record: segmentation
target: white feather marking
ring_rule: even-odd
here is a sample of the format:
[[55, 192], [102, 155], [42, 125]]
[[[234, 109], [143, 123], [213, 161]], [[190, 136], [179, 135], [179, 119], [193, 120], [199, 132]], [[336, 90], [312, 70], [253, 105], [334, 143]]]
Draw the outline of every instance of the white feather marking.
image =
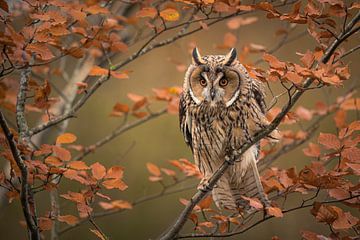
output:
[[197, 99], [191, 89], [190, 87], [189, 92], [191, 97], [198, 106], [201, 102], [198, 98]]
[[232, 105], [238, 97], [240, 92], [240, 90], [237, 90], [233, 97], [226, 103], [226, 107], [228, 107]]

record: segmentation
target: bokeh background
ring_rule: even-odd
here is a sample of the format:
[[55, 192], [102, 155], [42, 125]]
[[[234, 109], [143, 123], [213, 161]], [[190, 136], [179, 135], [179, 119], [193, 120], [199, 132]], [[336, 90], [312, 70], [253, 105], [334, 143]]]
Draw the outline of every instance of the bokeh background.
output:
[[[78, 135], [77, 144], [87, 145], [108, 134], [121, 123], [122, 118], [108, 117], [115, 102], [131, 103], [126, 96], [128, 92], [144, 95], [152, 95], [152, 88], [158, 88], [182, 85], [184, 73], [178, 71], [170, 59], [188, 65], [190, 61], [189, 46], [196, 44], [203, 54], [225, 54], [228, 50], [216, 48], [216, 45], [222, 44], [224, 36], [229, 31], [225, 21], [212, 26], [208, 30], [204, 30], [179, 40], [172, 44], [152, 51], [127, 66], [125, 70], [131, 70], [130, 79], [126, 80], [112, 79], [99, 89], [81, 110], [76, 118], [71, 120], [67, 131]], [[106, 192], [115, 199], [133, 200], [161, 191], [161, 186], [157, 183], [151, 183], [148, 179], [149, 174], [146, 168], [146, 163], [151, 162], [163, 167], [170, 167], [168, 160], [186, 158], [192, 161], [191, 151], [185, 144], [179, 129], [178, 116], [167, 114], [127, 132], [89, 156], [84, 161], [89, 164], [98, 161], [107, 166], [120, 165], [125, 168], [125, 181], [129, 187], [125, 192], [110, 191]], [[96, 221], [105, 233], [112, 239], [154, 239], [172, 223], [183, 208], [178, 198], [189, 198], [196, 192], [195, 188], [187, 191], [167, 196], [138, 205], [133, 209], [116, 215], [100, 218]], [[287, 214], [282, 218], [272, 219], [233, 239], [270, 239], [275, 235], [283, 239], [300, 239], [300, 229], [313, 230], [319, 233], [328, 233], [328, 227], [318, 223], [309, 213], [309, 208]], [[243, 26], [233, 32], [237, 38], [236, 46], [239, 52], [245, 44], [253, 43], [264, 45], [269, 49], [277, 44], [280, 38], [273, 33], [284, 26], [279, 21], [266, 19], [262, 14], [252, 14], [260, 19], [250, 26]], [[359, 54], [355, 54], [345, 59], [349, 63], [352, 77], [344, 86], [328, 89], [308, 91], [298, 104], [310, 108], [314, 107], [316, 101], [333, 101], [336, 96], [343, 94], [354, 81], [359, 81], [360, 71]], [[2, 207], [0, 211], [0, 239], [25, 239], [25, 230], [19, 223], [23, 218], [19, 201]], [[282, 60], [298, 62], [297, 52], [303, 53], [308, 49], [312, 50], [316, 43], [310, 36], [306, 35], [286, 45], [273, 54]], [[295, 166], [300, 169], [312, 160], [303, 155], [300, 148], [285, 155], [275, 162], [274, 166], [285, 168]], [[90, 224], [83, 225], [62, 235], [61, 239], [96, 239], [89, 230]], [[40, 212], [44, 213], [51, 206], [47, 192], [36, 195]], [[61, 214], [75, 214], [75, 206], [67, 200], [61, 200]], [[327, 132], [335, 132], [334, 120], [330, 117], [322, 123], [318, 131]], [[81, 186], [66, 180], [60, 188], [60, 193], [64, 193], [68, 190], [79, 191]], [[289, 205], [300, 202], [301, 195], [293, 195], [289, 201]], [[189, 180], [179, 185], [179, 187], [195, 184], [198, 180]], [[250, 62], [260, 58], [263, 54], [252, 54], [248, 60]], [[299, 25], [293, 34], [298, 34], [306, 29]], [[188, 222], [184, 231], [192, 231], [193, 224]], [[161, 108], [161, 104], [155, 103], [150, 107], [155, 110]], [[282, 89], [275, 84], [271, 84], [275, 93]], [[129, 50], [130, 54], [141, 45], [134, 45]], [[353, 46], [355, 42], [347, 42], [343, 46]], [[279, 107], [284, 103], [283, 99], [277, 103]], [[296, 123], [289, 128], [299, 128]], [[169, 37], [172, 33], [163, 36], [163, 38]], [[126, 57], [126, 54], [114, 62]], [[355, 114], [348, 118], [357, 118]], [[266, 67], [264, 63], [259, 67]], [[359, 39], [355, 37], [357, 44]], [[268, 101], [272, 100], [270, 95]]]

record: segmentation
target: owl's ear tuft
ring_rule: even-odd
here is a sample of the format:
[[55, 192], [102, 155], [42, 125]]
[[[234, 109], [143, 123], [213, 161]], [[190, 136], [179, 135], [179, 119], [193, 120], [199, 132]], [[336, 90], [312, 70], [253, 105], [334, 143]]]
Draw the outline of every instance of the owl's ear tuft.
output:
[[234, 61], [236, 58], [237, 60], [237, 53], [235, 48], [232, 48], [230, 51], [225, 57], [224, 65], [226, 66], [230, 66]]
[[198, 65], [202, 65], [206, 63], [203, 61], [201, 56], [197, 47], [195, 47], [192, 52], [192, 58], [193, 64]]

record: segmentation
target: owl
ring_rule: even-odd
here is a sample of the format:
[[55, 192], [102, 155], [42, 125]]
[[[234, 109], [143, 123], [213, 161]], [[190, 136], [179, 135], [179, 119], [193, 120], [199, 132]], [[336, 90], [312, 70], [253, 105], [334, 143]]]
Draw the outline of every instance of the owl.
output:
[[[180, 127], [186, 142], [192, 150], [194, 161], [203, 176], [198, 188], [202, 189], [212, 175], [221, 165], [227, 157], [236, 157], [234, 152], [247, 142], [251, 141], [257, 131], [267, 127], [269, 123], [265, 116], [266, 110], [263, 86], [260, 82], [250, 77], [246, 69], [237, 59], [237, 54], [234, 48], [226, 55], [213, 55], [201, 56], [197, 48], [192, 51], [192, 63], [188, 68], [185, 75], [179, 110]], [[257, 158], [259, 154], [259, 143], [250, 148], [230, 166], [212, 190], [212, 195], [217, 207], [230, 210], [248, 209], [247, 203], [242, 196], [259, 198], [268, 207], [269, 202], [264, 192], [257, 167]], [[276, 141], [279, 135], [276, 130], [267, 137]]]

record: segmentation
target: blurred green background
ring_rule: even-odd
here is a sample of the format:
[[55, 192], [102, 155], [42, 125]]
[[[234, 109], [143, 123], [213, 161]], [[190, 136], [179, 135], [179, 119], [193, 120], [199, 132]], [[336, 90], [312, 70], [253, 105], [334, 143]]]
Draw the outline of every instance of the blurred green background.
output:
[[[184, 73], [177, 71], [175, 65], [169, 61], [169, 57], [186, 65], [190, 64], [189, 43], [196, 43], [203, 55], [210, 54], [224, 54], [228, 51], [216, 49], [214, 45], [221, 44], [225, 33], [229, 31], [224, 21], [205, 30], [179, 40], [172, 44], [159, 49], [154, 50], [130, 64], [124, 69], [132, 71], [128, 80], [112, 79], [99, 89], [81, 110], [76, 118], [71, 120], [68, 131], [78, 136], [78, 144], [87, 145], [108, 134], [121, 123], [122, 118], [108, 117], [116, 101], [130, 103], [126, 96], [128, 92], [144, 95], [153, 95], [151, 88], [159, 88], [182, 84]], [[161, 191], [161, 186], [157, 183], [149, 183], [148, 178], [149, 174], [146, 168], [146, 163], [151, 162], [163, 167], [170, 167], [168, 160], [186, 158], [192, 161], [191, 151], [187, 147], [179, 130], [178, 117], [174, 115], [166, 115], [158, 118], [127, 132], [87, 157], [84, 161], [89, 164], [98, 161], [106, 166], [119, 165], [125, 167], [125, 181], [129, 187], [125, 192], [114, 191], [104, 191], [111, 195], [113, 199], [121, 199], [130, 201]], [[190, 198], [196, 190], [192, 190], [168, 196], [139, 205], [131, 210], [111, 216], [97, 219], [97, 223], [111, 239], [143, 239], [156, 238], [176, 219], [183, 207], [178, 198]], [[282, 239], [300, 239], [300, 230], [313, 230], [319, 233], [328, 233], [328, 227], [315, 221], [307, 209], [287, 214], [281, 219], [272, 219], [233, 239], [271, 239], [275, 234]], [[264, 45], [269, 49], [276, 45], [280, 38], [273, 33], [284, 25], [275, 20], [271, 21], [260, 15], [254, 15], [260, 18], [257, 22], [249, 26], [244, 26], [233, 32], [237, 38], [237, 46], [239, 53], [244, 44], [252, 43]], [[310, 91], [304, 95], [299, 103], [309, 108], [313, 108], [316, 101], [333, 101], [335, 96], [342, 94], [353, 81], [357, 81], [360, 74], [359, 53], [346, 58], [350, 66], [352, 77], [345, 86]], [[25, 239], [25, 229], [18, 223], [23, 217], [18, 200], [2, 208], [0, 214], [0, 239]], [[283, 47], [274, 54], [281, 60], [298, 62], [297, 52], [303, 53], [308, 49], [312, 50], [316, 43], [312, 38], [307, 35]], [[312, 161], [303, 155], [301, 148], [283, 156], [275, 162], [275, 166], [287, 168], [295, 165], [298, 170]], [[88, 230], [93, 226], [84, 224], [79, 227], [62, 235], [60, 239], [93, 239], [97, 238]], [[45, 192], [35, 196], [38, 203], [39, 213], [44, 214], [50, 208], [49, 194]], [[79, 185], [71, 181], [64, 181], [60, 188], [60, 193], [64, 193], [68, 190], [77, 191], [81, 189]], [[74, 214], [75, 206], [68, 201], [61, 199], [61, 214]], [[335, 132], [334, 122], [330, 116], [329, 119], [321, 123], [320, 132]], [[289, 205], [301, 202], [301, 196], [297, 195], [289, 198]], [[193, 224], [189, 222], [183, 232], [192, 231]], [[293, 35], [300, 33], [306, 29], [299, 25]], [[252, 54], [250, 60], [261, 58], [262, 54]], [[271, 84], [274, 91], [278, 92], [282, 89], [275, 84]], [[182, 183], [179, 187], [195, 183], [196, 180]], [[129, 54], [139, 48], [139, 44], [130, 48]], [[354, 43], [349, 42], [344, 44], [345, 48], [352, 47]], [[158, 103], [150, 107], [155, 110], [161, 108]], [[283, 101], [279, 101], [278, 106], [282, 105]], [[162, 37], [169, 37], [171, 33]], [[118, 58], [115, 62], [122, 60]]]

